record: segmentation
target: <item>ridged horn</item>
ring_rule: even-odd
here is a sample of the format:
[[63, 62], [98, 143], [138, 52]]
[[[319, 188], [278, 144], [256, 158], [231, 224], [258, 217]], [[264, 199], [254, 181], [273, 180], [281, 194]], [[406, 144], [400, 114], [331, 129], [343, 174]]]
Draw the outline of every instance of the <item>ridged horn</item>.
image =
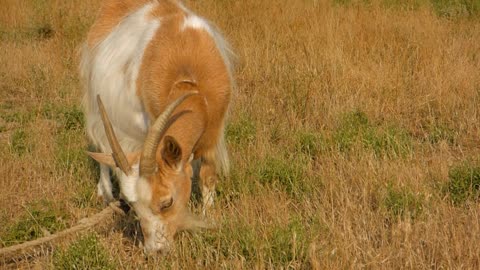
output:
[[113, 153], [112, 154], [114, 160], [117, 166], [128, 176], [131, 172], [131, 167], [128, 162], [127, 158], [122, 149], [114, 132], [110, 121], [106, 112], [102, 101], [99, 94], [97, 96], [97, 101], [101, 117], [104, 127], [106, 135]]
[[199, 92], [193, 91], [183, 95], [167, 106], [163, 113], [156, 119], [154, 123], [150, 128], [145, 140], [140, 160], [140, 176], [147, 177], [155, 173], [157, 169], [156, 156], [156, 152], [162, 135], [165, 129], [170, 116], [177, 107], [187, 98], [198, 93]]

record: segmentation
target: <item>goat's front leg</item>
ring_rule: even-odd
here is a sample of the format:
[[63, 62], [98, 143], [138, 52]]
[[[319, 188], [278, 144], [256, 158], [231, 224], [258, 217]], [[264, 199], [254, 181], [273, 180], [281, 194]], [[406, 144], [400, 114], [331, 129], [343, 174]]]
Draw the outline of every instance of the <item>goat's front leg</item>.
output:
[[112, 190], [112, 185], [110, 175], [110, 170], [108, 166], [106, 165], [100, 164], [100, 177], [99, 181], [97, 185], [97, 192], [98, 198], [104, 202], [106, 205], [114, 200]]
[[215, 164], [213, 160], [209, 160], [203, 157], [200, 169], [199, 180], [202, 196], [202, 200], [203, 206], [202, 211], [205, 216], [207, 209], [214, 205], [215, 192], [215, 187], [218, 180], [217, 172], [216, 171]]

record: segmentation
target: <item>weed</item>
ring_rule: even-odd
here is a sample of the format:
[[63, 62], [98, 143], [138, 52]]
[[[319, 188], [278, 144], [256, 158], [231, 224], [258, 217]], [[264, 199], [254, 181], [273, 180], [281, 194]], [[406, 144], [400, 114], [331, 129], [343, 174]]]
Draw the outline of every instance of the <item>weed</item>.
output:
[[392, 158], [404, 157], [411, 152], [412, 148], [410, 135], [406, 131], [395, 125], [376, 126], [370, 123], [365, 113], [359, 111], [355, 111], [350, 113], [345, 114], [340, 121], [339, 127], [335, 132], [333, 136], [333, 140], [338, 149], [343, 152], [349, 152], [356, 144], [367, 149], [373, 150], [376, 156], [385, 156]]
[[116, 263], [109, 255], [98, 239], [96, 235], [92, 233], [83, 237], [72, 244], [65, 250], [59, 250], [54, 253], [53, 258], [53, 265], [55, 269], [117, 269]]
[[423, 208], [423, 204], [420, 196], [416, 195], [406, 188], [395, 189], [390, 183], [387, 188], [387, 193], [383, 201], [383, 204], [388, 213], [390, 217], [397, 218], [404, 218], [408, 217], [414, 219], [419, 216], [422, 212]]
[[242, 116], [236, 122], [231, 122], [227, 125], [226, 134], [227, 141], [238, 145], [243, 144], [248, 144], [253, 142], [255, 138], [256, 132], [256, 128], [255, 124], [252, 119], [247, 116]]
[[392, 158], [404, 157], [411, 152], [412, 148], [410, 135], [404, 130], [396, 126], [392, 125], [384, 128], [375, 132], [367, 133], [363, 143], [374, 151], [377, 156], [385, 155]]
[[79, 134], [75, 132], [65, 132], [57, 135], [56, 144], [56, 148], [55, 155], [57, 167], [61, 170], [70, 171], [75, 174], [82, 168], [88, 168], [88, 160], [87, 156], [84, 151], [81, 141], [83, 133]]
[[56, 121], [59, 126], [56, 136], [56, 143], [55, 152], [56, 164], [59, 169], [67, 171], [72, 170], [75, 174], [81, 168], [89, 168], [88, 159], [84, 151], [85, 148], [83, 138], [84, 140], [84, 133], [83, 131], [85, 123], [84, 113], [76, 106], [60, 106], [48, 103], [41, 109], [41, 114], [44, 118]]
[[271, 231], [271, 235], [269, 237], [268, 242], [270, 246], [269, 250], [270, 252], [269, 257], [273, 264], [279, 267], [287, 265], [293, 261], [302, 260], [305, 255], [306, 241], [307, 241], [306, 237], [305, 227], [299, 218], [292, 218], [288, 224], [284, 225], [277, 224]]
[[257, 177], [262, 184], [270, 185], [283, 190], [289, 194], [295, 196], [300, 196], [304, 193], [310, 191], [310, 186], [306, 183], [309, 183], [306, 178], [305, 173], [305, 163], [308, 162], [303, 156], [299, 155], [298, 156], [285, 159], [270, 156], [264, 159], [259, 165], [257, 169]]
[[63, 125], [66, 130], [82, 130], [85, 124], [85, 121], [83, 113], [78, 107], [74, 106], [69, 108], [65, 108], [65, 109], [61, 111], [63, 119]]
[[26, 113], [15, 112], [13, 113], [8, 113], [2, 114], [2, 117], [6, 122], [11, 123], [15, 123], [24, 124], [32, 120], [32, 114]]
[[459, 205], [469, 200], [478, 201], [480, 198], [480, 167], [468, 163], [464, 163], [466, 164], [459, 165], [450, 169], [448, 178], [449, 179], [446, 185], [446, 190], [450, 196], [451, 200], [455, 205]]
[[[396, 8], [410, 10], [417, 10], [419, 7], [427, 5], [432, 7], [436, 14], [441, 17], [452, 17], [467, 16], [472, 17], [476, 15], [480, 12], [480, 1], [476, 0], [413, 0], [409, 1], [401, 0], [381, 0], [380, 3], [384, 6], [388, 8]], [[334, 3], [338, 5], [344, 5], [359, 4], [367, 6], [373, 2], [370, 0], [334, 0]]]
[[431, 4], [438, 16], [447, 17], [453, 17], [465, 15], [472, 16], [478, 14], [480, 10], [480, 2], [477, 0], [431, 0]]
[[30, 141], [29, 143], [29, 138], [25, 130], [21, 129], [16, 129], [18, 130], [15, 130], [11, 138], [11, 142], [10, 147], [12, 152], [19, 156], [21, 156], [32, 151], [33, 145]]
[[42, 107], [41, 113], [43, 117], [47, 119], [54, 120], [61, 125], [61, 129], [64, 131], [69, 131], [73, 130], [80, 131], [84, 129], [85, 123], [85, 118], [83, 112], [79, 107], [74, 105], [69, 107], [64, 106], [60, 106], [50, 103], [48, 103]]
[[325, 141], [322, 136], [316, 133], [310, 132], [299, 132], [296, 137], [297, 141], [296, 142], [296, 148], [297, 152], [299, 152], [311, 157], [312, 157], [316, 156], [319, 152], [321, 150], [325, 149]]
[[90, 21], [82, 16], [78, 16], [78, 17], [69, 18], [62, 26], [63, 27], [62, 31], [65, 36], [66, 36], [68, 41], [72, 44], [78, 44], [82, 38], [83, 38], [90, 24]]
[[235, 236], [238, 240], [238, 251], [247, 261], [255, 259], [256, 251], [259, 248], [258, 243], [259, 236], [254, 232], [256, 232], [252, 227], [248, 227], [244, 226], [243, 227], [239, 227], [239, 228]]
[[39, 237], [45, 236], [45, 234], [52, 233], [64, 229], [66, 226], [67, 215], [65, 210], [54, 206], [52, 202], [44, 200], [28, 205], [25, 209], [26, 213], [15, 223], [6, 230], [2, 239], [2, 244], [6, 246], [35, 239]]
[[436, 125], [429, 128], [429, 133], [427, 139], [430, 143], [434, 144], [438, 143], [442, 141], [446, 141], [448, 144], [453, 145], [456, 143], [456, 139], [457, 135], [455, 130], [448, 127], [449, 126], [441, 125]]
[[366, 114], [360, 111], [354, 111], [344, 115], [341, 119], [339, 127], [333, 136], [333, 140], [340, 151], [345, 152], [351, 149], [352, 147], [358, 139], [359, 135], [363, 133], [368, 133], [372, 132]]
[[47, 67], [40, 64], [34, 64], [30, 66], [28, 79], [31, 84], [32, 90], [32, 91], [37, 97], [41, 97], [43, 95], [47, 92], [49, 80], [51, 79], [48, 74], [49, 74]]
[[88, 185], [84, 186], [78, 187], [73, 198], [73, 202], [77, 207], [82, 208], [92, 207], [95, 205], [96, 199], [95, 189], [93, 185]]
[[39, 39], [47, 39], [53, 37], [53, 36], [55, 32], [50, 24], [46, 23], [48, 24], [43, 24], [36, 27], [35, 32]]

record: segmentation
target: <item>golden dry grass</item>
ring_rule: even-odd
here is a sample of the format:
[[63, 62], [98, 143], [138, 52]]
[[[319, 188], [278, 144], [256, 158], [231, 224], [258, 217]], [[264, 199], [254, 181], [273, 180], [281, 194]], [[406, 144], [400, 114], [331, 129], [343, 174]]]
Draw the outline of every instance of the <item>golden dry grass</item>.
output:
[[[102, 258], [88, 261], [90, 267], [101, 265], [113, 268], [225, 269], [304, 268], [324, 269], [365, 268], [457, 268], [480, 269], [480, 210], [478, 189], [474, 182], [480, 175], [480, 23], [475, 1], [453, 1], [451, 6], [430, 5], [428, 1], [370, 1], [243, 1], [190, 0], [186, 5], [218, 24], [239, 55], [236, 73], [237, 84], [227, 134], [233, 167], [231, 176], [219, 183], [216, 205], [208, 216], [220, 225], [217, 230], [179, 234], [174, 252], [164, 257], [144, 258], [139, 248], [123, 232], [131, 227], [126, 221], [104, 234], [91, 236], [62, 246], [52, 253], [34, 260], [22, 261], [12, 267], [59, 267], [89, 254], [81, 245], [93, 245], [101, 250]], [[80, 108], [81, 90], [77, 74], [78, 56], [76, 51], [95, 15], [100, 1], [58, 0], [29, 1], [1, 0], [0, 27], [0, 206], [0, 245], [11, 245], [22, 237], [39, 237], [32, 224], [39, 224], [53, 231], [72, 224], [101, 208], [95, 198], [97, 169], [83, 152], [87, 147]]]

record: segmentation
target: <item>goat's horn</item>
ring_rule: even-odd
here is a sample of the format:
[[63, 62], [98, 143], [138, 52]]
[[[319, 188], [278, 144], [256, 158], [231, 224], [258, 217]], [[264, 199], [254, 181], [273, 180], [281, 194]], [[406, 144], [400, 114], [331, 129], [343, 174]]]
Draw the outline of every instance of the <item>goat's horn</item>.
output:
[[106, 135], [113, 153], [112, 154], [114, 160], [117, 166], [127, 175], [131, 174], [131, 168], [125, 155], [118, 141], [114, 132], [110, 121], [106, 112], [102, 101], [99, 95], [97, 95], [97, 101], [100, 113], [104, 127]]
[[163, 113], [156, 119], [154, 123], [150, 128], [145, 140], [143, 149], [140, 161], [140, 175], [145, 177], [150, 175], [156, 172], [157, 168], [156, 159], [155, 155], [162, 135], [165, 130], [167, 122], [170, 116], [176, 108], [179, 105], [187, 98], [198, 93], [194, 91], [185, 94], [167, 106]]

